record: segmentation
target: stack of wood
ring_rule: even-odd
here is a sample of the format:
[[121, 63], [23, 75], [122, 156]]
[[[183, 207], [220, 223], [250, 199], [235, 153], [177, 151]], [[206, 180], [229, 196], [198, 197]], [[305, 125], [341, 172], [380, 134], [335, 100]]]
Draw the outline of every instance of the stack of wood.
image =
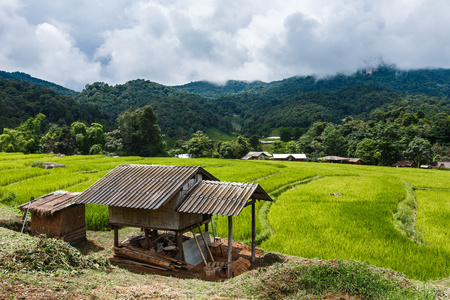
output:
[[181, 269], [185, 269], [188, 270], [193, 267], [193, 266], [183, 261], [172, 258], [163, 254], [152, 251], [147, 250], [127, 244], [121, 244], [121, 247], [113, 247], [114, 253], [114, 257], [110, 259], [112, 262], [129, 264], [132, 265], [136, 265], [156, 270], [171, 271], [177, 272]]

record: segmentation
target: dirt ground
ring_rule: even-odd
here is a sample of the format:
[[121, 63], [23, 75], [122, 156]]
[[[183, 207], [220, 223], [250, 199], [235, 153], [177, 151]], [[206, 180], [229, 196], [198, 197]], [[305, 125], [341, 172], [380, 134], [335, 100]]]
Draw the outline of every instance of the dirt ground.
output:
[[[134, 271], [165, 276], [171, 276], [179, 278], [194, 278], [211, 281], [222, 281], [227, 279], [226, 269], [222, 270], [219, 275], [212, 277], [207, 277], [205, 271], [204, 272], [205, 263], [203, 262], [189, 270], [182, 269], [176, 272], [172, 271], [164, 271], [154, 270], [149, 268], [118, 263], [114, 263], [114, 265], [126, 268]], [[232, 258], [233, 262], [242, 257], [250, 261], [251, 263], [251, 247], [239, 242], [233, 241], [232, 246]], [[217, 254], [213, 253], [214, 261], [221, 262], [228, 262], [228, 239], [221, 239], [222, 245], [222, 255], [219, 250]], [[257, 260], [247, 269], [250, 270], [255, 269], [266, 265]], [[264, 251], [257, 248], [255, 250], [255, 257], [260, 258], [264, 256]], [[211, 258], [207, 258], [207, 262], [212, 262]]]

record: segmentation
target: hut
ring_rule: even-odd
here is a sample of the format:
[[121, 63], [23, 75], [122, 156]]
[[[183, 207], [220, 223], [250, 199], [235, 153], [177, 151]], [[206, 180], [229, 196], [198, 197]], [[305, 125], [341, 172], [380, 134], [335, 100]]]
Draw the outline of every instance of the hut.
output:
[[305, 154], [273, 154], [272, 160], [288, 161], [296, 161], [305, 162], [307, 158]]
[[265, 152], [249, 152], [249, 153], [240, 159], [244, 160], [264, 160], [272, 157], [273, 156], [269, 153], [264, 151]]
[[328, 163], [335, 163], [354, 164], [361, 165], [362, 160], [359, 158], [350, 158], [335, 156], [324, 156], [326, 157], [318, 158], [319, 161], [324, 161]]
[[391, 165], [394, 167], [414, 167], [414, 161], [410, 161], [407, 160], [403, 161], [398, 161], [394, 164]]
[[[108, 205], [109, 211], [109, 223], [114, 229], [114, 245], [118, 248], [118, 226], [141, 227], [145, 233], [144, 249], [148, 246], [151, 233], [160, 230], [175, 232], [176, 241], [175, 241], [178, 258], [183, 260], [185, 257], [183, 247], [183, 233], [190, 231], [195, 227], [200, 229], [200, 225], [210, 223], [212, 214], [227, 215], [229, 224], [228, 244], [232, 245], [232, 217], [240, 214], [244, 207], [252, 205], [252, 257], [254, 261], [255, 251], [255, 204], [257, 200], [272, 201], [271, 197], [257, 184], [221, 182], [215, 177], [201, 167], [185, 166], [136, 165], [119, 165], [95, 183], [75, 199], [76, 202]], [[231, 246], [228, 255], [228, 273], [231, 277]], [[202, 253], [203, 261], [207, 262]], [[209, 243], [205, 239], [205, 244]]]
[[81, 193], [76, 193], [64, 191], [56, 191], [25, 203], [19, 206], [22, 211], [31, 213], [31, 231], [33, 235], [45, 234], [49, 237], [61, 239], [72, 244], [86, 240], [85, 206], [85, 204], [76, 204], [72, 201]]

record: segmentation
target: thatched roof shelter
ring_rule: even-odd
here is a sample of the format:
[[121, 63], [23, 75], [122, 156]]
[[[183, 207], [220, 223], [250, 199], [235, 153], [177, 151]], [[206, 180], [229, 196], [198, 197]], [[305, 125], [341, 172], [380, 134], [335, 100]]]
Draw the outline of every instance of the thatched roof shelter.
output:
[[45, 234], [49, 237], [58, 238], [71, 243], [75, 243], [86, 239], [85, 210], [84, 204], [77, 204], [72, 201], [81, 193], [68, 192], [66, 191], [57, 191], [20, 205], [18, 208], [25, 212], [28, 211], [31, 213], [31, 230], [32, 234]]

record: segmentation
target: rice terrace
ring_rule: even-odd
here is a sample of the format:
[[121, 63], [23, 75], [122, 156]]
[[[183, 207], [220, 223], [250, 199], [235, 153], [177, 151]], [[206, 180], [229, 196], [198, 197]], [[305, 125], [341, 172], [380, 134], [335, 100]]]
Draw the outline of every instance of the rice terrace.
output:
[[[450, 175], [447, 171], [337, 164], [211, 159], [146, 158], [140, 157], [108, 157], [103, 155], [55, 157], [43, 154], [0, 153], [0, 203], [3, 217], [19, 205], [29, 201], [31, 197], [37, 197], [58, 190], [82, 192], [119, 164], [183, 165], [200, 166], [223, 181], [258, 183], [276, 201], [272, 202], [257, 202], [256, 242], [258, 247], [266, 251], [318, 261], [324, 260], [355, 261], [405, 274], [408, 279], [426, 282], [450, 279]], [[86, 223], [89, 239], [100, 238], [106, 232], [104, 227], [108, 220], [108, 206], [86, 204]], [[243, 210], [241, 214], [232, 221], [234, 225], [233, 240], [248, 244], [251, 238], [251, 210]], [[233, 288], [213, 283], [205, 283], [182, 297], [208, 297], [207, 289], [230, 290], [215, 297], [249, 297], [248, 294], [233, 294]], [[227, 217], [215, 216], [213, 220], [215, 235], [223, 238], [227, 236]], [[43, 169], [38, 166], [47, 161], [64, 164], [66, 168]], [[270, 294], [253, 295], [257, 298], [278, 298]], [[161, 285], [168, 284], [176, 279], [162, 279], [157, 284]], [[365, 298], [374, 298], [372, 294], [357, 292]], [[425, 293], [424, 299], [434, 299], [433, 293]], [[6, 238], [0, 242], [3, 246], [9, 242]], [[231, 285], [244, 284], [232, 280]], [[175, 284], [187, 286], [189, 282]], [[4, 279], [8, 272], [2, 270]], [[162, 294], [146, 294], [155, 297]], [[253, 281], [253, 285], [256, 290], [258, 285]], [[148, 279], [140, 279], [142, 284]], [[283, 289], [279, 288], [278, 292], [283, 293]], [[78, 294], [83, 298], [87, 294]], [[6, 230], [1, 235], [6, 236]]]

